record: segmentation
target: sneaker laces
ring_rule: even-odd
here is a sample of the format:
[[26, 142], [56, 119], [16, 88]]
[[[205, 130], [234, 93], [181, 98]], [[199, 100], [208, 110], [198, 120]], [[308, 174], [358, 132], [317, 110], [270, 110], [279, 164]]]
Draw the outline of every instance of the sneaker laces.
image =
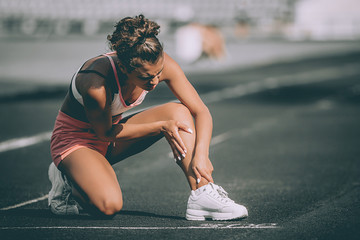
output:
[[220, 195], [225, 198], [228, 198], [228, 193], [220, 186], [219, 185], [217, 190], [219, 194]]
[[62, 195], [62, 199], [65, 204], [65, 210], [66, 214], [68, 213], [68, 209], [70, 198], [70, 193], [68, 193], [64, 192]]
[[72, 185], [66, 177], [66, 176], [62, 174], [62, 178], [63, 178], [65, 184], [63, 190], [62, 195], [61, 197], [65, 204], [66, 214], [69, 208], [70, 207], [75, 205], [76, 207], [77, 205], [76, 201], [72, 198], [71, 193], [72, 195]]
[[213, 187], [216, 191], [218, 193], [213, 195], [217, 197], [215, 198], [221, 199], [219, 200], [225, 203], [233, 203], [234, 201], [229, 198], [228, 195], [228, 194], [222, 187], [215, 184], [212, 184]]

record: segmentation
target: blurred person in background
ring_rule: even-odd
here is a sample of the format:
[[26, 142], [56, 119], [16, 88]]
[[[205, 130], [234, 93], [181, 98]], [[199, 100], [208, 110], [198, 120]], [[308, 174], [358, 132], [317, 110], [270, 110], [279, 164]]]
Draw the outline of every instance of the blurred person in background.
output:
[[240, 39], [246, 39], [249, 37], [251, 28], [251, 19], [249, 18], [247, 13], [243, 10], [239, 10], [237, 13], [235, 20], [236, 20], [235, 29], [235, 36]]
[[176, 53], [179, 58], [184, 61], [190, 63], [194, 62], [204, 57], [212, 58], [218, 60], [222, 60], [225, 56], [225, 45], [224, 38], [220, 31], [214, 26], [210, 25], [205, 25], [197, 23], [191, 23], [184, 26], [178, 28], [175, 34], [176, 48]]
[[[80, 206], [90, 213], [99, 216], [112, 216], [121, 210], [123, 206], [122, 192], [112, 165], [149, 147], [163, 137], [168, 141], [176, 162], [183, 169], [191, 190], [187, 205], [186, 216], [187, 220], [204, 220], [208, 218], [215, 220], [225, 220], [241, 218], [248, 216], [247, 209], [231, 200], [223, 188], [215, 184], [212, 177], [213, 167], [209, 158], [209, 148], [212, 132], [212, 118], [209, 111], [176, 62], [165, 53], [157, 37], [160, 26], [140, 15], [133, 18], [129, 16], [119, 21], [113, 34], [108, 36], [110, 48], [114, 51], [87, 60], [73, 76], [69, 89], [56, 120], [51, 140], [51, 150], [52, 160], [48, 172], [52, 187], [49, 193], [48, 203], [52, 212], [58, 215], [78, 215]], [[123, 113], [140, 104], [148, 92], [154, 89], [161, 82], [166, 83], [180, 103], [170, 102], [125, 117]]]

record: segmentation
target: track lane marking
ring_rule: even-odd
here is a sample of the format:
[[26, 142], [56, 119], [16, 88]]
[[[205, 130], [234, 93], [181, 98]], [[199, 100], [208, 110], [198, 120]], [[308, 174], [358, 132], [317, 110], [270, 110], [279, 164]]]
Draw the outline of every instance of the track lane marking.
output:
[[85, 227], [79, 226], [37, 226], [29, 227], [25, 226], [7, 227], [0, 227], [0, 230], [40, 230], [44, 229], [47, 230], [51, 229], [64, 230], [183, 230], [198, 229], [196, 230], [203, 229], [277, 229], [281, 227], [274, 223], [269, 223], [253, 224], [203, 224], [199, 226], [185, 226], [181, 227], [167, 226], [163, 227], [149, 226], [127, 227], [125, 226], [121, 227], [99, 226], [83, 226]]
[[44, 132], [33, 136], [27, 137], [17, 138], [8, 140], [0, 143], [0, 153], [21, 148], [26, 147], [37, 144], [42, 142], [47, 141], [50, 139], [52, 132], [50, 131], [46, 132]]
[[13, 209], [28, 205], [34, 203], [44, 200], [48, 199], [48, 194], [45, 195], [28, 201], [26, 201], [21, 203], [6, 207], [0, 209], [0, 211], [4, 211]]

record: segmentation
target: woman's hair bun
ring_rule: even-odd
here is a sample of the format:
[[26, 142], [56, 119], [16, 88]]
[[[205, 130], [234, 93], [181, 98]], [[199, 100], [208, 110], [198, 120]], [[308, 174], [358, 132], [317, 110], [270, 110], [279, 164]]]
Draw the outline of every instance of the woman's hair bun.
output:
[[151, 21], [147, 19], [142, 14], [133, 18], [129, 17], [124, 18], [118, 22], [115, 26], [115, 30], [112, 35], [109, 35], [108, 38], [109, 42], [114, 46], [119, 44], [119, 41], [126, 42], [131, 47], [142, 40], [148, 38], [156, 37], [159, 33], [160, 26], [155, 22]]
[[[126, 65], [127, 60], [129, 60], [129, 67], [131, 67], [131, 58], [138, 57], [145, 61], [152, 60], [155, 56], [150, 57], [148, 53], [157, 54], [162, 53], [162, 47], [160, 43], [157, 38], [160, 30], [160, 26], [155, 22], [148, 19], [144, 17], [141, 13], [140, 15], [133, 17], [127, 17], [120, 20], [115, 26], [115, 30], [112, 35], [108, 35], [109, 45], [111, 49], [116, 51], [118, 56], [122, 63]], [[142, 45], [144, 49], [142, 49]]]

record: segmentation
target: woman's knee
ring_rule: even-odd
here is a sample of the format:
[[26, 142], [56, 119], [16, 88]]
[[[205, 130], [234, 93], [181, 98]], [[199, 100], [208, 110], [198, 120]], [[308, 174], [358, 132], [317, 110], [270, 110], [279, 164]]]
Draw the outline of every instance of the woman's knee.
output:
[[115, 214], [121, 210], [123, 206], [123, 201], [121, 196], [116, 196], [118, 197], [113, 196], [115, 197], [108, 197], [101, 199], [96, 205], [98, 206], [96, 206], [101, 213], [107, 216], [111, 216]]
[[177, 103], [173, 102], [172, 103], [168, 103], [168, 107], [170, 116], [171, 119], [180, 121], [191, 122], [193, 121], [193, 118], [190, 111], [186, 106], [181, 103]]

